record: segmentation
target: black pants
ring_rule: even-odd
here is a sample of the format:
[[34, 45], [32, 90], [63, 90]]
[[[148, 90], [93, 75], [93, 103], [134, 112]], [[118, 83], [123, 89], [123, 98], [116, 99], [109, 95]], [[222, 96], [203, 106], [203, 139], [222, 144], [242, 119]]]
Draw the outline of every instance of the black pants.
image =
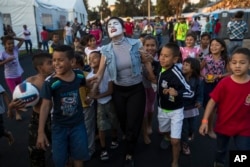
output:
[[140, 132], [144, 115], [146, 99], [145, 95], [145, 91], [142, 83], [141, 83], [131, 86], [126, 86], [128, 87], [122, 86], [114, 85], [114, 88], [113, 99], [118, 118], [119, 119], [121, 128], [123, 132], [126, 136], [125, 145], [126, 150], [125, 151], [125, 155], [130, 154], [128, 155], [133, 155], [135, 148]]
[[[26, 52], [29, 53], [29, 52], [32, 53], [32, 44], [31, 40], [25, 40], [25, 42]], [[28, 46], [29, 44], [29, 48]]]

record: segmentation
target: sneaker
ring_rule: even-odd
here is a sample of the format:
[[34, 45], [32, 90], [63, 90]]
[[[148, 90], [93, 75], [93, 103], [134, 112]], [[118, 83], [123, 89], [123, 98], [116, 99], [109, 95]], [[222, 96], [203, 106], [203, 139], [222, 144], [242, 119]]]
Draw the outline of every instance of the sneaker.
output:
[[160, 144], [160, 148], [165, 150], [166, 149], [169, 147], [170, 143], [170, 141], [166, 139], [165, 138], [164, 136]]
[[182, 151], [184, 155], [190, 155], [191, 153], [189, 146], [185, 143], [183, 143], [182, 147]]
[[109, 156], [107, 151], [102, 151], [100, 155], [100, 159], [103, 161], [109, 160]]
[[110, 147], [110, 149], [116, 149], [119, 145], [120, 144], [116, 141], [112, 141]]
[[124, 167], [134, 167], [134, 163], [133, 159], [126, 159], [125, 162]]

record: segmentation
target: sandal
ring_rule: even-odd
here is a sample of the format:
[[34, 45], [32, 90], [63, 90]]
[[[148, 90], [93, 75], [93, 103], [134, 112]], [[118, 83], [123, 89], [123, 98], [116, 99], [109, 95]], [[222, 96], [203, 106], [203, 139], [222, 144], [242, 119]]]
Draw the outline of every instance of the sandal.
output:
[[189, 146], [185, 143], [183, 143], [182, 146], [182, 150], [183, 154], [188, 155], [192, 154], [191, 153]]

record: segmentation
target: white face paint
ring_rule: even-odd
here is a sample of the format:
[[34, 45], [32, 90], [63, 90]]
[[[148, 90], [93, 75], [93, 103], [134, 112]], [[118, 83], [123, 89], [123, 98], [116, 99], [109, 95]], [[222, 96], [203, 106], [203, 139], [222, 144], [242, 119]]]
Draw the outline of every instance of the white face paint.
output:
[[109, 37], [112, 38], [120, 35], [123, 34], [123, 28], [120, 22], [116, 19], [111, 19], [110, 21], [109, 19], [108, 25], [108, 29]]

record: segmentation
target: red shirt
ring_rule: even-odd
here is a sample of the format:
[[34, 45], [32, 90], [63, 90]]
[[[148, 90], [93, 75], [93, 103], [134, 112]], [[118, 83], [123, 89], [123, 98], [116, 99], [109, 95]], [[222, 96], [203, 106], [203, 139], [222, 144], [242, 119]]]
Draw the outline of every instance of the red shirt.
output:
[[221, 27], [221, 23], [219, 22], [218, 21], [215, 25], [214, 33], [215, 32], [217, 35], [220, 31]]
[[[100, 34], [102, 33], [100, 29], [91, 29], [89, 33], [93, 35], [94, 36], [96, 40], [96, 44], [99, 46], [101, 43]], [[99, 40], [99, 41], [98, 42], [98, 40]]]
[[133, 35], [133, 31], [134, 25], [132, 22], [125, 22], [124, 27], [125, 27], [125, 31], [126, 35], [131, 36]]
[[48, 41], [48, 36], [49, 36], [48, 32], [43, 30], [41, 33], [41, 37], [42, 41]]
[[217, 111], [217, 118], [215, 128], [214, 130], [219, 133], [222, 134], [229, 136], [241, 135], [242, 136], [250, 136], [250, 80], [246, 83], [240, 84], [235, 82], [230, 78], [232, 77], [226, 77], [218, 83], [218, 84], [211, 93], [210, 95], [212, 99], [216, 102], [218, 106]]

